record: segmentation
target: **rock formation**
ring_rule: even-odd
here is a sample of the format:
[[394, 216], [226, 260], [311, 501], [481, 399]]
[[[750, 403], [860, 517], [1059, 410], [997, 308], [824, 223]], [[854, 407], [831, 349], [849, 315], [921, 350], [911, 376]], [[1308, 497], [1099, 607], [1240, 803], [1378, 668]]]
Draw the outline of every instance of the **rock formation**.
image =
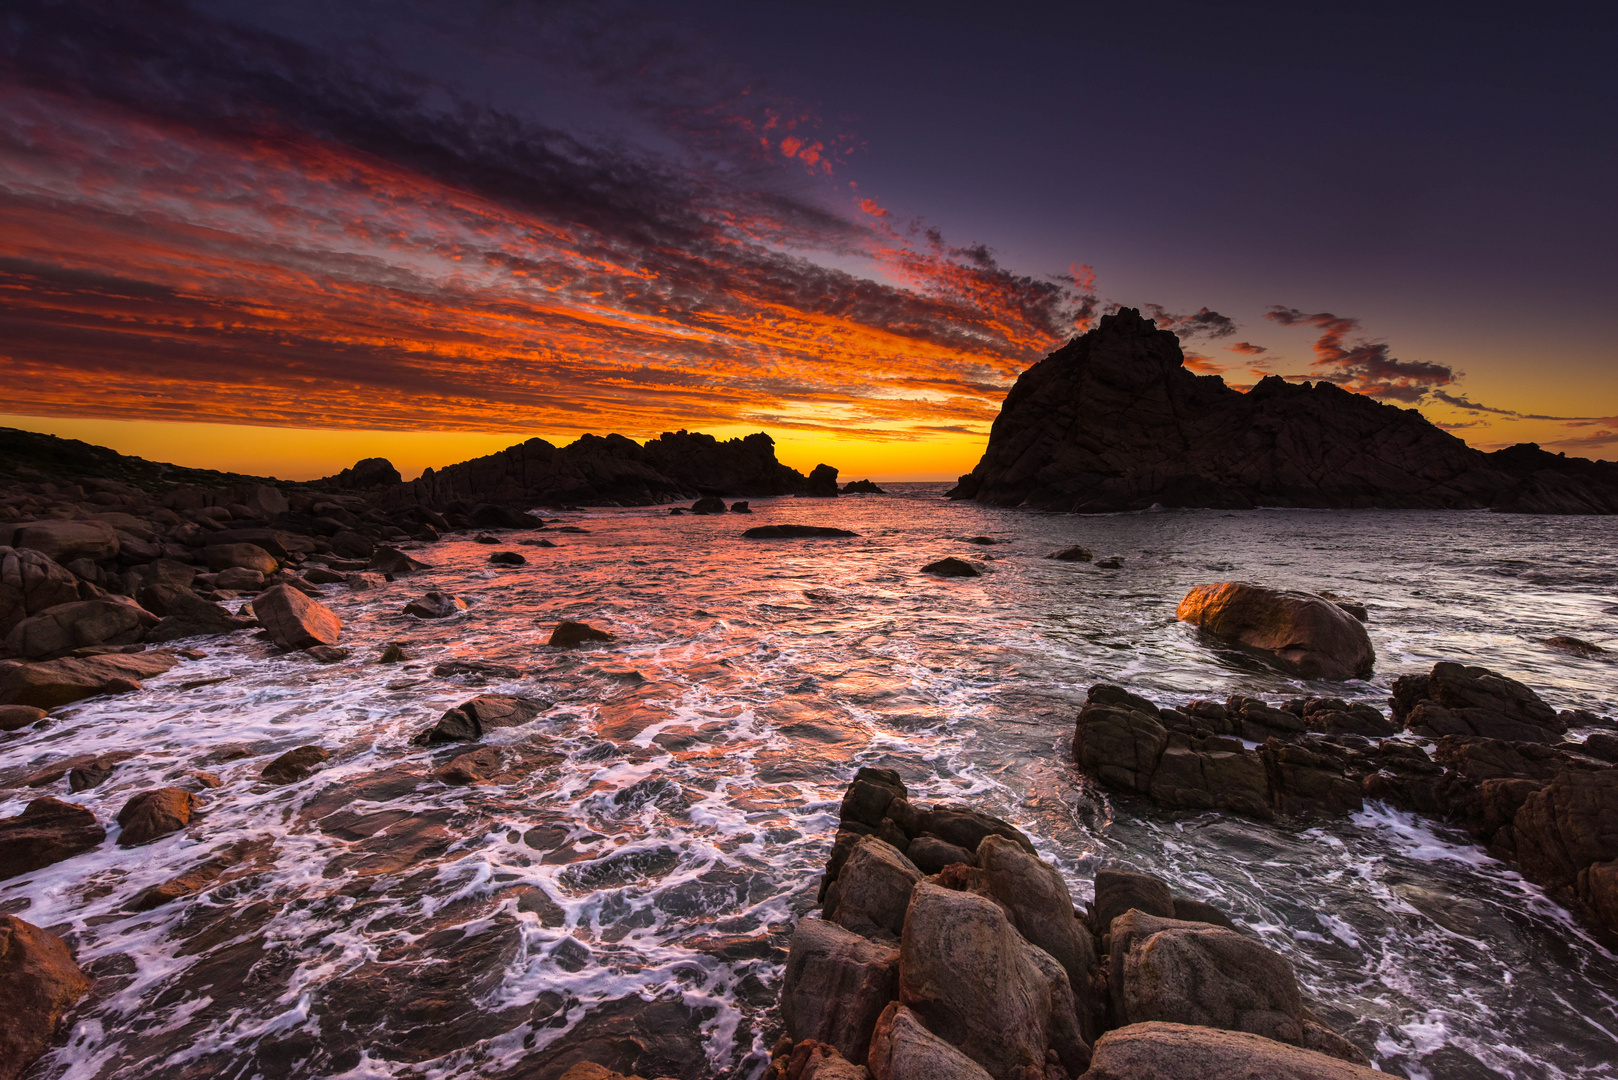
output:
[[54, 934], [8, 914], [0, 916], [0, 1000], [6, 1004], [0, 1011], [0, 1080], [16, 1080], [46, 1049], [65, 1011], [88, 992], [91, 983], [77, 965], [67, 945]]
[[1436, 427], [1414, 410], [1383, 404], [1325, 382], [1294, 384], [1272, 375], [1243, 395], [1214, 375], [1197, 376], [1185, 368], [1178, 338], [1127, 307], [1026, 370], [1008, 394], [979, 465], [961, 480], [950, 495], [996, 505], [1083, 512], [1132, 511], [1152, 506], [1244, 508], [1258, 506], [1485, 509], [1534, 513], [1618, 513], [1618, 464], [1565, 458], [1526, 444], [1486, 455]]
[[1178, 605], [1177, 619], [1197, 625], [1207, 633], [1257, 650], [1304, 678], [1339, 680], [1369, 677], [1375, 661], [1374, 650], [1364, 626], [1340, 606], [1315, 594], [1270, 589], [1243, 583], [1227, 582], [1193, 587]]
[[[862, 767], [844, 795], [837, 836], [821, 887], [822, 914], [801, 918], [792, 939], [780, 995], [787, 1032], [775, 1048], [766, 1080], [1052, 1080], [1187, 1076], [1175, 1067], [1204, 1060], [1222, 1076], [1288, 1076], [1337, 1080], [1372, 1076], [1366, 1055], [1312, 1013], [1290, 964], [1207, 904], [1176, 896], [1161, 879], [1108, 866], [1096, 874], [1096, 901], [1088, 913], [1077, 911], [1061, 873], [1037, 857], [1028, 838], [1011, 824], [968, 807], [915, 805], [896, 772]], [[948, 848], [948, 863], [924, 872]]]
[[[1606, 754], [1618, 739], [1600, 732], [1581, 743], [1559, 741], [1576, 719], [1585, 724], [1598, 718], [1559, 714], [1522, 683], [1480, 668], [1440, 661], [1429, 674], [1395, 680], [1391, 721], [1371, 706], [1328, 698], [1299, 699], [1278, 707], [1242, 696], [1162, 708], [1117, 686], [1093, 685], [1076, 721], [1072, 757], [1082, 769], [1112, 789], [1139, 794], [1167, 807], [1223, 810], [1263, 819], [1320, 817], [1356, 812], [1371, 798], [1413, 813], [1448, 819], [1466, 828], [1500, 858], [1516, 860], [1526, 877], [1607, 927], [1618, 931], [1618, 769]], [[1400, 724], [1420, 741], [1402, 739]], [[1437, 740], [1431, 755], [1420, 743]], [[1242, 740], [1263, 744], [1250, 750]]]
[[773, 440], [764, 432], [722, 442], [712, 436], [680, 430], [640, 444], [620, 435], [587, 435], [562, 448], [536, 438], [491, 455], [424, 473], [420, 479], [387, 490], [378, 498], [385, 507], [424, 506], [442, 508], [458, 503], [486, 503], [518, 507], [584, 505], [651, 505], [706, 496], [764, 497], [797, 494], [836, 494], [836, 470], [821, 465], [810, 478], [776, 461]]

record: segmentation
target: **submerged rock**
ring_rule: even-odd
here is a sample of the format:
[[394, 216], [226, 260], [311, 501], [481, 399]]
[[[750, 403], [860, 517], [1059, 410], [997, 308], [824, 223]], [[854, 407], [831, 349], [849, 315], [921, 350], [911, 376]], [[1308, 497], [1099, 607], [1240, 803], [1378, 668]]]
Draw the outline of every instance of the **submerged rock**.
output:
[[106, 833], [89, 809], [51, 797], [42, 797], [31, 800], [20, 814], [0, 820], [0, 879], [26, 874], [92, 849], [104, 842]]
[[0, 1011], [0, 1078], [11, 1080], [21, 1076], [47, 1049], [61, 1019], [68, 1009], [88, 992], [91, 983], [78, 966], [66, 944], [54, 934], [8, 914], [0, 916], [0, 1000], [6, 1004]]
[[433, 590], [406, 604], [402, 613], [424, 619], [438, 619], [447, 618], [467, 610], [468, 606], [464, 599], [449, 593]]
[[1271, 589], [1244, 583], [1228, 582], [1194, 587], [1179, 604], [1176, 618], [1193, 624], [1216, 637], [1231, 640], [1274, 657], [1305, 678], [1343, 680], [1370, 676], [1376, 655], [1363, 625], [1336, 605], [1314, 594]]
[[1544, 640], [1547, 647], [1574, 655], [1585, 657], [1597, 657], [1605, 654], [1607, 650], [1590, 642], [1575, 637], [1564, 635], [1556, 635]]
[[545, 708], [541, 702], [521, 697], [501, 695], [481, 695], [446, 711], [434, 725], [417, 736], [413, 741], [420, 746], [455, 741], [474, 741], [481, 738], [486, 731], [499, 728], [517, 726], [533, 720]]
[[303, 780], [312, 774], [316, 766], [330, 758], [330, 752], [321, 747], [307, 744], [288, 751], [270, 762], [261, 772], [261, 776], [272, 783], [287, 784]]
[[947, 557], [925, 565], [922, 569], [923, 573], [944, 577], [977, 577], [982, 576], [982, 571], [974, 564], [955, 557]]
[[742, 533], [745, 538], [756, 539], [809, 538], [854, 537], [860, 535], [853, 531], [830, 527], [801, 525], [797, 524], [778, 524], [751, 528]]
[[571, 621], [563, 621], [557, 625], [548, 642], [551, 646], [569, 648], [588, 642], [610, 642], [615, 640], [615, 635], [581, 622]]
[[1049, 554], [1045, 557], [1054, 560], [1073, 562], [1089, 562], [1093, 560], [1095, 554], [1089, 549], [1082, 546], [1074, 545]]

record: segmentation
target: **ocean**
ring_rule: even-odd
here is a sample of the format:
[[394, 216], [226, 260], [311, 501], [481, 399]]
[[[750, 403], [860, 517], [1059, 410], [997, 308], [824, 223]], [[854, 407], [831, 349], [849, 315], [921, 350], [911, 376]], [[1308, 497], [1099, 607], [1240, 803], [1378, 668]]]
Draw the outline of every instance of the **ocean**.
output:
[[[1150, 871], [1218, 907], [1292, 962], [1321, 1014], [1385, 1065], [1415, 1077], [1618, 1077], [1618, 954], [1596, 933], [1457, 830], [1372, 803], [1352, 818], [1286, 827], [1215, 813], [1169, 812], [1101, 789], [1070, 763], [1074, 717], [1092, 683], [1118, 683], [1163, 705], [1240, 693], [1272, 701], [1323, 694], [1385, 705], [1392, 679], [1452, 658], [1523, 680], [1556, 707], [1618, 713], [1618, 664], [1546, 648], [1555, 633], [1618, 647], [1618, 520], [1450, 512], [1173, 510], [1102, 516], [1041, 515], [945, 501], [942, 485], [908, 484], [883, 496], [752, 500], [752, 515], [670, 516], [666, 507], [572, 511], [542, 534], [504, 533], [493, 548], [463, 534], [411, 552], [434, 568], [371, 591], [326, 587], [352, 657], [334, 665], [281, 655], [253, 631], [178, 643], [205, 651], [134, 693], [62, 707], [49, 726], [0, 740], [0, 783], [66, 757], [132, 753], [99, 788], [0, 788], [0, 815], [47, 793], [90, 807], [114, 835], [98, 849], [0, 884], [0, 909], [64, 934], [98, 982], [61, 1045], [37, 1065], [34, 1077], [548, 1077], [564, 1050], [651, 1039], [683, 1078], [759, 1075], [779, 1026], [774, 1004], [790, 928], [814, 903], [844, 787], [860, 765], [898, 769], [915, 799], [971, 801], [1019, 825], [1084, 902], [1103, 862]], [[1203, 640], [1174, 614], [1190, 586], [1225, 579], [1330, 592], [1365, 603], [1378, 660], [1373, 679], [1343, 684], [1303, 683]], [[481, 784], [445, 784], [434, 772], [468, 747], [411, 744], [444, 711], [478, 694], [522, 695], [543, 703], [533, 722], [489, 733]], [[188, 831], [132, 850], [116, 846], [115, 815], [133, 792], [162, 785], [196, 786], [204, 802]], [[144, 912], [124, 910], [133, 895], [228, 850], [235, 863], [200, 893]], [[258, 773], [279, 752], [309, 743], [333, 756], [306, 781], [272, 786]], [[754, 541], [743, 529], [784, 522], [851, 528], [858, 538]], [[405, 602], [432, 588], [464, 596], [469, 610], [443, 621], [402, 615]], [[563, 618], [611, 630], [614, 643], [563, 651], [545, 644]], [[983, 561], [984, 577], [939, 580], [919, 569], [946, 554]], [[1118, 570], [1043, 558], [1074, 543], [1123, 560]], [[434, 674], [451, 661], [510, 666], [519, 672]], [[494, 550], [523, 553], [527, 566], [490, 567]], [[388, 642], [403, 644], [405, 663], [376, 662]]]

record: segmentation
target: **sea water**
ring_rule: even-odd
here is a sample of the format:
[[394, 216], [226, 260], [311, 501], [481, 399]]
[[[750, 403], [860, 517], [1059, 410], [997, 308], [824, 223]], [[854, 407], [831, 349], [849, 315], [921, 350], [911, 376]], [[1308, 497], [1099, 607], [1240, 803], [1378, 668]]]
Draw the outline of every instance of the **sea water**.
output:
[[[751, 516], [671, 516], [664, 507], [568, 512], [542, 534], [503, 533], [496, 548], [463, 534], [411, 552], [433, 568], [371, 591], [326, 587], [352, 658], [331, 665], [279, 654], [255, 631], [179, 643], [206, 651], [135, 692], [60, 708], [47, 726], [0, 740], [0, 783], [74, 755], [133, 752], [99, 788], [0, 788], [0, 815], [46, 793], [92, 808], [111, 835], [99, 849], [0, 883], [0, 908], [65, 936], [98, 982], [38, 1077], [540, 1077], [561, 1053], [631, 1035], [654, 1046], [680, 1077], [759, 1075], [781, 1023], [774, 1005], [791, 927], [813, 904], [845, 784], [860, 765], [898, 769], [916, 800], [968, 800], [1020, 825], [1084, 903], [1103, 862], [1145, 869], [1214, 904], [1293, 963], [1317, 1010], [1387, 1066], [1420, 1078], [1618, 1076], [1618, 959], [1605, 939], [1454, 829], [1373, 803], [1355, 817], [1287, 828], [1216, 813], [1165, 812], [1101, 789], [1071, 765], [1073, 719], [1092, 683], [1114, 682], [1164, 704], [1243, 693], [1273, 701], [1314, 693], [1384, 704], [1392, 680], [1445, 658], [1483, 665], [1528, 683], [1556, 707], [1618, 712], [1618, 663], [1558, 653], [1542, 640], [1563, 633], [1618, 647], [1618, 520], [1437, 512], [1323, 511], [1160, 511], [1104, 516], [1043, 515], [944, 501], [940, 485], [901, 485], [889, 496], [753, 500]], [[1301, 682], [1210, 644], [1174, 616], [1190, 586], [1225, 579], [1330, 592], [1365, 603], [1378, 660], [1373, 679], [1343, 684]], [[447, 785], [433, 773], [467, 746], [423, 748], [410, 741], [444, 711], [479, 693], [524, 695], [544, 703], [535, 721], [485, 738], [498, 752], [486, 783]], [[116, 812], [135, 791], [168, 784], [200, 788], [202, 805], [187, 831], [135, 849], [117, 846]], [[143, 913], [124, 910], [132, 896], [228, 850], [237, 862], [201, 892]], [[277, 753], [309, 743], [333, 755], [309, 780], [278, 787], [258, 775]], [[849, 539], [746, 540], [745, 528], [782, 521], [853, 529]], [[431, 588], [465, 597], [466, 613], [434, 622], [403, 615], [405, 602]], [[563, 618], [611, 630], [612, 644], [562, 651], [545, 642]], [[919, 569], [946, 554], [981, 561], [983, 577], [940, 580]], [[1073, 543], [1124, 559], [1119, 570], [1043, 557]], [[519, 676], [433, 673], [453, 659], [511, 666]], [[527, 566], [490, 567], [493, 550], [520, 551]], [[403, 644], [406, 663], [375, 662], [387, 642]], [[543, 534], [555, 548], [518, 545]]]

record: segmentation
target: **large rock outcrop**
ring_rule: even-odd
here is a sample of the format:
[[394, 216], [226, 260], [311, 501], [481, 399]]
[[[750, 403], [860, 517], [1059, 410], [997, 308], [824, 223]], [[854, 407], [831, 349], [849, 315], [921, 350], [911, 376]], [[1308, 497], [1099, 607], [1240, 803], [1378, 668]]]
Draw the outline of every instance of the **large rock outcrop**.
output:
[[1198, 376], [1185, 368], [1178, 338], [1127, 307], [1024, 372], [1003, 403], [983, 458], [950, 494], [996, 505], [1085, 512], [1136, 510], [1152, 506], [1244, 508], [1257, 506], [1493, 509], [1537, 513], [1618, 513], [1618, 464], [1563, 458], [1528, 444], [1486, 455], [1436, 427], [1414, 410], [1387, 405], [1326, 382], [1293, 384], [1273, 375], [1242, 394], [1214, 375]]
[[621, 435], [585, 436], [562, 448], [536, 438], [491, 455], [436, 470], [428, 469], [418, 480], [396, 486], [378, 497], [382, 505], [447, 507], [456, 502], [478, 502], [529, 508], [538, 505], [651, 505], [703, 496], [771, 496], [812, 493], [811, 479], [775, 460], [774, 441], [763, 432], [721, 442], [712, 436], [680, 430], [640, 444]]

